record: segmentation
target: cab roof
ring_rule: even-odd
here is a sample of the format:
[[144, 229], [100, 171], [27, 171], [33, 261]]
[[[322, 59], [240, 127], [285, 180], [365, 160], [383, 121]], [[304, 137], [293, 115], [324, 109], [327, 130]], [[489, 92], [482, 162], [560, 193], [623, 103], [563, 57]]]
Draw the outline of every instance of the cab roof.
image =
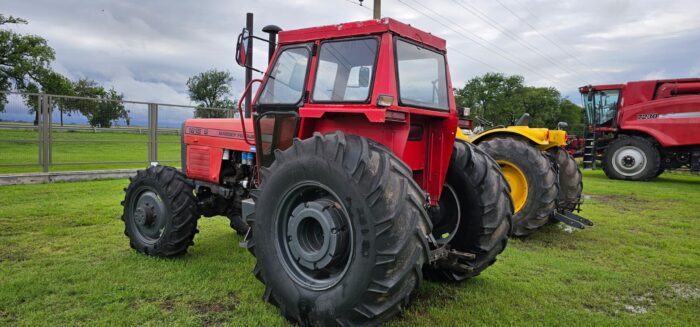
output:
[[386, 32], [390, 32], [436, 49], [442, 52], [446, 52], [446, 44], [445, 40], [411, 26], [390, 18], [383, 18], [378, 20], [371, 20], [361, 21], [307, 28], [293, 30], [283, 31], [279, 33], [279, 41], [280, 45], [346, 37], [372, 35], [376, 35]]
[[624, 89], [631, 85], [657, 85], [665, 83], [683, 83], [700, 82], [700, 78], [680, 78], [676, 79], [667, 79], [651, 80], [631, 81], [624, 84], [615, 84], [595, 85], [583, 86], [578, 89], [582, 93], [587, 93], [591, 90], [605, 90]]

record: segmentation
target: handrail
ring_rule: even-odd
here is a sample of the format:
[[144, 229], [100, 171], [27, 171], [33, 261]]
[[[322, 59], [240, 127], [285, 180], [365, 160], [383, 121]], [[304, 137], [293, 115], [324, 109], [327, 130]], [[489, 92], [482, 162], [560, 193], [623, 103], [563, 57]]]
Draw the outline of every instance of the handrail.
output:
[[[250, 90], [254, 82], [258, 82], [262, 83], [262, 79], [254, 79], [249, 82], [239, 100], [238, 105], [239, 116], [241, 121], [243, 134], [244, 134], [244, 138], [245, 142], [249, 145], [253, 146], [256, 145], [248, 140], [248, 136], [246, 130], [244, 116], [242, 108], [242, 103], [245, 99], [246, 95]], [[250, 107], [251, 109], [251, 116], [252, 114], [253, 108], [252, 103]]]

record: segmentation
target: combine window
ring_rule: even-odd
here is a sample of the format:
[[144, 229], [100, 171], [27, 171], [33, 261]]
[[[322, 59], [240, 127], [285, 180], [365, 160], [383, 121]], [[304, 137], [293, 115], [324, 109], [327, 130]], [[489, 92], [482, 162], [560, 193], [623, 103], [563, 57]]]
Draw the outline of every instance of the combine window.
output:
[[278, 57], [272, 69], [261, 94], [258, 103], [263, 104], [297, 104], [301, 99], [303, 92], [306, 79], [308, 62], [310, 52], [307, 47], [294, 47], [282, 51]]
[[377, 55], [378, 40], [374, 38], [355, 39], [323, 42], [320, 47], [319, 58], [312, 98], [315, 102], [368, 102]]
[[444, 55], [399, 38], [396, 41], [396, 51], [398, 78], [399, 96], [401, 105], [445, 110], [449, 110], [446, 72]]

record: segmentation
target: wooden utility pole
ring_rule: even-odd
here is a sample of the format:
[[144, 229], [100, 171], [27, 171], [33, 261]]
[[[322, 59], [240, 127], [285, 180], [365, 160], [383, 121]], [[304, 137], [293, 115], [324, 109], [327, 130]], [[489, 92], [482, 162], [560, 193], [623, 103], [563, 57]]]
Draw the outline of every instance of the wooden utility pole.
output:
[[373, 19], [380, 19], [381, 17], [381, 0], [374, 0], [373, 11]]

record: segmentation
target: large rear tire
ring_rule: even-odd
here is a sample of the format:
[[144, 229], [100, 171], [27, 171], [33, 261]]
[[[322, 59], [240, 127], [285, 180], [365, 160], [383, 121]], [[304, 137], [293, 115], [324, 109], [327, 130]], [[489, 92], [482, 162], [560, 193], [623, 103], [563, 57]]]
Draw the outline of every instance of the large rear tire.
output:
[[510, 185], [515, 211], [512, 221], [512, 229], [511, 234], [515, 236], [524, 236], [530, 234], [547, 223], [550, 216], [554, 211], [558, 192], [556, 180], [556, 174], [551, 163], [541, 151], [526, 141], [518, 138], [503, 136], [496, 136], [478, 143], [479, 147], [492, 157], [499, 165]]
[[387, 320], [407, 304], [410, 294], [422, 282], [422, 265], [428, 261], [429, 247], [427, 240], [432, 227], [424, 207], [427, 198], [412, 178], [412, 171], [387, 149], [365, 138], [337, 132], [325, 135], [317, 134], [303, 141], [295, 140], [290, 149], [275, 152], [276, 161], [268, 168], [261, 170], [262, 184], [255, 211], [250, 243], [257, 259], [254, 273], [266, 286], [264, 299], [277, 306], [286, 318], [301, 325], [335, 326], [356, 325], [377, 325]]
[[659, 152], [655, 145], [650, 141], [642, 137], [621, 135], [618, 138], [611, 142], [605, 152], [602, 164], [603, 170], [608, 178], [612, 179], [616, 179], [640, 181], [652, 179], [657, 176], [660, 169], [661, 163]]
[[171, 167], [161, 166], [154, 166], [144, 170], [139, 170], [126, 189], [125, 199], [122, 203], [124, 208], [122, 219], [125, 224], [125, 235], [130, 239], [130, 246], [139, 252], [153, 256], [170, 257], [184, 254], [189, 246], [193, 244], [192, 240], [197, 232], [197, 221], [199, 217], [192, 184], [182, 173]]
[[561, 212], [571, 212], [575, 210], [580, 202], [583, 188], [582, 174], [575, 160], [564, 148], [558, 147], [554, 147], [547, 151], [553, 162], [557, 167], [559, 186], [559, 192], [557, 198], [557, 210]]
[[[447, 244], [451, 249], [476, 254], [475, 260], [460, 260], [460, 264], [466, 265], [472, 271], [459, 271], [443, 266], [425, 266], [426, 276], [440, 281], [458, 282], [477, 275], [496, 261], [496, 256], [502, 252], [506, 246], [513, 210], [509, 187], [496, 162], [473, 144], [456, 139], [454, 146], [446, 178], [446, 186], [441, 196], [441, 207], [434, 225], [433, 236], [439, 241], [449, 237], [450, 223], [458, 222], [456, 232]], [[453, 190], [457, 200], [455, 205], [445, 201], [453, 197]]]

